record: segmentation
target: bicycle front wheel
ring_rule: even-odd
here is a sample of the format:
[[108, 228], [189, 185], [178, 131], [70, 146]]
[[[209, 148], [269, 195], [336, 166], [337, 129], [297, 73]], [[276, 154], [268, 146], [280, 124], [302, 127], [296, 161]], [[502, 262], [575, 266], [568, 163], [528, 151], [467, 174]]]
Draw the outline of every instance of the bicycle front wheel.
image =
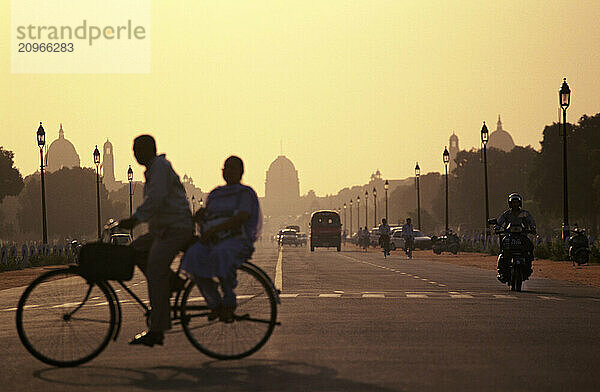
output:
[[237, 305], [232, 323], [226, 323], [217, 319], [209, 321], [208, 316], [210, 312], [200, 292], [194, 283], [190, 284], [183, 295], [181, 315], [184, 332], [192, 344], [201, 352], [211, 357], [222, 360], [243, 358], [252, 354], [261, 348], [268, 340], [276, 324], [277, 312], [277, 304], [271, 283], [252, 267], [247, 265], [242, 265], [237, 271], [237, 279], [238, 283], [235, 289], [237, 300]]
[[21, 296], [16, 313], [16, 325], [19, 336], [26, 349], [35, 357], [43, 362], [54, 366], [65, 367], [76, 366], [89, 361], [98, 355], [108, 345], [116, 326], [116, 312], [112, 297], [105, 283], [91, 284], [72, 267], [48, 272], [40, 276], [29, 285]]

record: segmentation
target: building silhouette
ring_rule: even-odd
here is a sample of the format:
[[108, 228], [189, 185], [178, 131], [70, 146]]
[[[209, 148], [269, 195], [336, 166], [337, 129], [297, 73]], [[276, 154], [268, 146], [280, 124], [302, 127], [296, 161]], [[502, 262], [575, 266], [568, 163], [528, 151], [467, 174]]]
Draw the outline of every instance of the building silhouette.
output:
[[457, 135], [453, 132], [449, 139], [449, 154], [450, 156], [449, 167], [448, 169], [450, 174], [457, 166], [456, 159], [457, 155], [459, 151], [459, 140]]
[[48, 148], [46, 155], [46, 170], [49, 172], [57, 171], [65, 167], [69, 168], [76, 167], [80, 167], [80, 159], [73, 144], [69, 140], [65, 138], [63, 128], [61, 122], [60, 126], [58, 139], [53, 141]]
[[506, 152], [510, 152], [515, 146], [512, 136], [505, 130], [503, 128], [500, 116], [498, 114], [497, 129], [490, 134], [489, 138], [488, 147], [493, 148], [499, 149]]
[[299, 205], [300, 197], [298, 173], [293, 164], [287, 157], [280, 155], [271, 163], [266, 173], [264, 207], [265, 213], [272, 216], [287, 215], [293, 214], [297, 210]]

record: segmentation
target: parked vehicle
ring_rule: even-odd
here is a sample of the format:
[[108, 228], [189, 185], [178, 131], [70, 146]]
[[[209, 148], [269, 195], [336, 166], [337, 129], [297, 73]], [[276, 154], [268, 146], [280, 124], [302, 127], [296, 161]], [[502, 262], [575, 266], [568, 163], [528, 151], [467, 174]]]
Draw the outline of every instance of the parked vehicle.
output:
[[[432, 238], [423, 234], [422, 232], [417, 230], [413, 230], [413, 239], [414, 237], [413, 249], [431, 249], [432, 245]], [[404, 249], [405, 244], [401, 232], [401, 228], [398, 228], [394, 230], [393, 229], [390, 240], [392, 250], [400, 249]]]
[[569, 249], [569, 257], [573, 264], [577, 263], [579, 265], [585, 264], [589, 262], [590, 253], [589, 242], [584, 230], [574, 229], [568, 241]]
[[312, 252], [317, 247], [336, 247], [338, 252], [341, 251], [341, 223], [339, 215], [337, 212], [329, 210], [315, 211], [311, 216], [310, 229], [310, 247]]
[[440, 236], [434, 236], [431, 238], [432, 242], [432, 249], [435, 254], [440, 254], [443, 252], [449, 252], [453, 254], [457, 254], [459, 249], [459, 240], [457, 235], [451, 232], [448, 233], [448, 234]]

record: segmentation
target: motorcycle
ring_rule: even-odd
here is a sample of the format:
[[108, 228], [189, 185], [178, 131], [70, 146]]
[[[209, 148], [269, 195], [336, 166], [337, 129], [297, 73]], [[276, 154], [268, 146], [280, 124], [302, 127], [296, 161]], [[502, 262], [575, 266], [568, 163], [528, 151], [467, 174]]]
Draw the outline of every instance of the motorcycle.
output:
[[575, 229], [572, 233], [568, 240], [569, 250], [569, 256], [574, 266], [576, 262], [579, 265], [585, 264], [589, 262], [590, 253], [589, 242], [584, 230]]
[[496, 226], [494, 230], [497, 235], [500, 235], [500, 252], [499, 259], [503, 258], [509, 262], [509, 270], [510, 275], [507, 283], [510, 287], [510, 291], [522, 291], [522, 283], [529, 278], [531, 265], [527, 260], [527, 255], [530, 250], [530, 243], [526, 235], [533, 232], [525, 229], [523, 225], [509, 225], [504, 229], [497, 227], [497, 219], [489, 219], [488, 224]]
[[440, 254], [445, 251], [449, 252], [453, 254], [457, 254], [459, 249], [459, 241], [458, 236], [452, 233], [448, 233], [448, 234], [440, 236], [432, 236], [432, 249], [435, 254]]

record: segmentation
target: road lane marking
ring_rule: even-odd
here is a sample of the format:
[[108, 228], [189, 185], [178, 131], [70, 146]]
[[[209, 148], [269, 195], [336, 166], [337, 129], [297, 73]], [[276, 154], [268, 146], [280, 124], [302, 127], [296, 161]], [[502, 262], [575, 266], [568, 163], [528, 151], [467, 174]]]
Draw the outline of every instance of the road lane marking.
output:
[[501, 299], [517, 299], [517, 297], [508, 295], [502, 295], [504, 294], [499, 295], [497, 294], [492, 296], [494, 296], [494, 298]]
[[295, 293], [293, 294], [279, 294], [279, 297], [282, 298], [295, 298], [299, 296], [299, 293]]
[[341, 290], [334, 290], [334, 293], [339, 293], [343, 294], [345, 292]]
[[282, 291], [282, 263], [283, 253], [282, 249], [280, 249], [276, 266], [275, 281], [275, 285], [276, 289]]
[[428, 298], [428, 296], [424, 294], [406, 294], [406, 298]]
[[362, 298], [385, 298], [385, 295], [383, 294], [362, 294]]
[[475, 298], [471, 295], [465, 294], [450, 294], [450, 297], [453, 298]]
[[565, 299], [549, 296], [538, 296], [539, 298], [547, 300], [556, 300], [561, 301]]
[[324, 298], [338, 298], [342, 296], [342, 294], [337, 294], [337, 293], [335, 294], [319, 294], [318, 298], [319, 297]]
[[74, 302], [70, 303], [66, 303], [58, 305], [53, 306], [50, 308], [59, 308], [72, 307], [77, 306], [81, 304], [81, 302]]
[[4, 309], [1, 311], [6, 312], [11, 311], [15, 311], [18, 309], [16, 308], [7, 308], [9, 309]]

